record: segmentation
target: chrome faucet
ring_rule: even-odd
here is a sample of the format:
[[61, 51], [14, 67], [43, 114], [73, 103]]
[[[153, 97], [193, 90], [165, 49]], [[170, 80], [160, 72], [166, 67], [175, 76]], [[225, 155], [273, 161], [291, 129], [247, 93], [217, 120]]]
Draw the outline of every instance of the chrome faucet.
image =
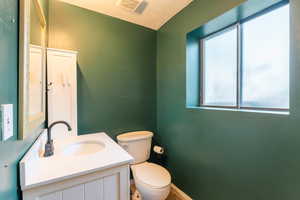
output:
[[45, 145], [45, 148], [44, 157], [48, 157], [53, 155], [54, 153], [54, 149], [53, 140], [51, 138], [51, 131], [54, 126], [58, 124], [64, 124], [68, 127], [68, 131], [71, 131], [72, 129], [68, 122], [62, 121], [55, 121], [57, 122], [53, 122], [48, 128], [47, 135], [47, 141]]

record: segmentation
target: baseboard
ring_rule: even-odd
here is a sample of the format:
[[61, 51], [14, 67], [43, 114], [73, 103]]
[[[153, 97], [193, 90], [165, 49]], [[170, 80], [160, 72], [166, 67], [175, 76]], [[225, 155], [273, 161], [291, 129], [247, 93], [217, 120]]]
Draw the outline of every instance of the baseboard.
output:
[[176, 199], [181, 200], [192, 200], [192, 198], [190, 197], [176, 186], [172, 183], [171, 186], [171, 191], [172, 195], [176, 197]]

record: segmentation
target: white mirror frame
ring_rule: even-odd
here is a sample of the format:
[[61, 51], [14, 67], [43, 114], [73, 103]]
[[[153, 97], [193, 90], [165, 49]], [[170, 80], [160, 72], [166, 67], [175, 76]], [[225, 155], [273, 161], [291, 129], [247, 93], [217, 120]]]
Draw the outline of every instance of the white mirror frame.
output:
[[20, 0], [20, 12], [19, 27], [20, 31], [19, 38], [19, 116], [19, 139], [24, 139], [31, 134], [41, 129], [41, 125], [45, 122], [46, 116], [45, 112], [46, 108], [45, 103], [46, 74], [45, 76], [46, 68], [46, 46], [45, 41], [43, 45], [43, 73], [42, 88], [43, 86], [42, 95], [42, 108], [41, 112], [33, 116], [29, 115], [29, 67], [30, 35], [30, 11], [31, 3], [34, 3], [36, 9], [39, 16], [41, 26], [46, 30], [46, 19], [42, 8], [38, 0]]

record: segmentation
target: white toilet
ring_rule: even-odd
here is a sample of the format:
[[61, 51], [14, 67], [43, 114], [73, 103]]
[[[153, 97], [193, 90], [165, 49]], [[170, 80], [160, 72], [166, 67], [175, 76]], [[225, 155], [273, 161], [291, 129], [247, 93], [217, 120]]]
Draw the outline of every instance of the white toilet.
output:
[[150, 156], [151, 143], [153, 135], [153, 133], [148, 131], [139, 131], [135, 132], [131, 132], [122, 134], [117, 137], [118, 142], [128, 153], [134, 157], [134, 162], [131, 166], [135, 183], [137, 189], [141, 195], [143, 200], [164, 200], [168, 197], [170, 190], [171, 181], [171, 177], [169, 173], [166, 169], [159, 165], [153, 163], [147, 162]]

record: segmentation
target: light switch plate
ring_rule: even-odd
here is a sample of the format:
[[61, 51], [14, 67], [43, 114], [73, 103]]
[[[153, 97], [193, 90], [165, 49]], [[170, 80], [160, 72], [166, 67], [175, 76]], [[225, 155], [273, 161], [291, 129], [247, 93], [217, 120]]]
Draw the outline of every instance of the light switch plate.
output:
[[13, 105], [11, 104], [2, 104], [1, 107], [1, 121], [2, 131], [1, 129], [2, 135], [2, 140], [4, 141], [8, 139], [13, 136]]

